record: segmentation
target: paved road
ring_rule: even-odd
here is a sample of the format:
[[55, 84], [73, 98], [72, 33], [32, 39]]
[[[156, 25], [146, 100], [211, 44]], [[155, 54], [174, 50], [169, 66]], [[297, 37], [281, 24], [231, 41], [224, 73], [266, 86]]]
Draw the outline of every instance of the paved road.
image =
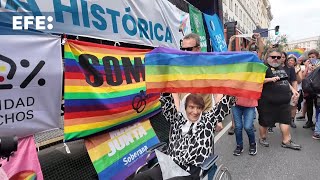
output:
[[[258, 144], [258, 152], [256, 156], [252, 156], [248, 155], [248, 139], [245, 133], [244, 136], [244, 151], [241, 156], [235, 156], [232, 154], [235, 147], [235, 137], [231, 136], [226, 133], [221, 136], [217, 141], [215, 145], [215, 151], [220, 157], [218, 164], [225, 164], [229, 169], [232, 175], [233, 180], [309, 180], [320, 180], [320, 141], [312, 139], [312, 131], [309, 129], [303, 129], [302, 127], [306, 121], [298, 121], [297, 123], [298, 129], [292, 129], [292, 136], [294, 141], [302, 145], [303, 150], [298, 151], [287, 149], [281, 147], [281, 133], [279, 127], [275, 128], [273, 134], [268, 134], [268, 139], [271, 147], [263, 147]], [[223, 125], [227, 126], [230, 122], [230, 118], [227, 118]], [[258, 128], [258, 123], [256, 122], [254, 127]], [[258, 139], [258, 130], [256, 133], [256, 139]]]

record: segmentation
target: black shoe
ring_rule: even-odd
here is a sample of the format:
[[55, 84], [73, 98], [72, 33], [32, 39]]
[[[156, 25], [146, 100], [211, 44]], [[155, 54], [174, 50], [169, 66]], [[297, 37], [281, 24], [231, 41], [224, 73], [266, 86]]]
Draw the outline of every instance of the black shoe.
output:
[[301, 150], [301, 145], [295, 144], [292, 140], [288, 140], [290, 141], [286, 143], [282, 142], [281, 146], [284, 148], [288, 148], [296, 150]]
[[312, 126], [311, 129], [313, 132], [315, 130], [315, 126]]
[[243, 151], [243, 147], [242, 147], [238, 145], [237, 146], [235, 150], [234, 149], [233, 155], [238, 156], [240, 156]]
[[292, 120], [290, 125], [291, 125], [292, 128], [297, 128], [296, 123], [295, 125], [294, 120]]
[[235, 128], [231, 127], [228, 132], [228, 135], [233, 135], [234, 133], [234, 129]]
[[268, 133], [274, 133], [273, 128], [271, 127], [268, 128]]
[[313, 123], [309, 121], [307, 121], [305, 125], [304, 124], [303, 128], [311, 128], [313, 125]]
[[257, 154], [257, 148], [256, 143], [252, 143], [254, 144], [250, 144], [249, 152], [250, 153], [248, 154], [253, 156]]
[[269, 143], [267, 142], [266, 138], [261, 138], [263, 139], [259, 139], [259, 143], [263, 146], [265, 147], [269, 147]]

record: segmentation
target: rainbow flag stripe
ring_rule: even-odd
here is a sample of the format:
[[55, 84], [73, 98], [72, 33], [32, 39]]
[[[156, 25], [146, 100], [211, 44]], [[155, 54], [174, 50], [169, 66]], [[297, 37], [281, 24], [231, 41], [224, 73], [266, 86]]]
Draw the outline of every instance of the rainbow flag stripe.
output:
[[10, 180], [37, 180], [37, 176], [35, 172], [31, 170], [23, 170], [25, 171], [20, 171], [22, 172], [17, 173], [10, 178]]
[[260, 61], [256, 55], [252, 53], [236, 52], [220, 52], [200, 53], [188, 52], [167, 48], [159, 47], [147, 54], [145, 58], [146, 74], [147, 91], [151, 93], [158, 92], [175, 92], [204, 93], [216, 93], [227, 94], [239, 97], [244, 97], [254, 99], [259, 99], [261, 95], [265, 74], [267, 67]]
[[129, 48], [124, 48], [97, 44], [78, 41], [69, 40], [65, 45], [65, 91], [64, 95], [65, 103], [64, 128], [66, 140], [81, 138], [102, 131], [119, 126], [149, 118], [160, 111], [159, 94], [151, 94], [145, 95], [146, 86], [145, 82], [144, 57], [149, 50], [145, 50]]
[[124, 179], [134, 173], [137, 168], [145, 163], [146, 159], [146, 150], [150, 147], [160, 142], [159, 141], [151, 125], [149, 120], [145, 120], [132, 126], [125, 127], [121, 130], [117, 130], [109, 133], [103, 134], [85, 139], [85, 143], [88, 153], [93, 164], [98, 174], [100, 180], [105, 180], [113, 179], [117, 180], [120, 179]]
[[294, 55], [298, 58], [302, 55], [304, 54], [305, 50], [305, 48], [297, 48], [292, 50], [288, 52], [287, 51], [287, 55], [293, 54]]

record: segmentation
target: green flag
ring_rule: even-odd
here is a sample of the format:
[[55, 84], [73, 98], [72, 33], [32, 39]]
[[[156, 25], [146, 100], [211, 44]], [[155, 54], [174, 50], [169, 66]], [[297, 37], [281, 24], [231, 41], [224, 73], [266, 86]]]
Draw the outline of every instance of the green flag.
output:
[[202, 14], [200, 11], [191, 5], [189, 3], [190, 25], [191, 23], [191, 26], [192, 32], [198, 34], [200, 37], [200, 41], [201, 51], [203, 52], [207, 52], [207, 48], [206, 35], [203, 23]]

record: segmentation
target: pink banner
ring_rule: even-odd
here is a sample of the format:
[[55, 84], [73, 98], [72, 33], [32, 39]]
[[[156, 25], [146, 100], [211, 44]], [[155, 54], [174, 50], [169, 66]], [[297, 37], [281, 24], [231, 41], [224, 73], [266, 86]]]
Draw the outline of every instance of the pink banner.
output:
[[[18, 149], [10, 159], [10, 161], [4, 160], [0, 160], [0, 164], [2, 164], [2, 171], [0, 168], [1, 173], [5, 173], [9, 180], [43, 180], [43, 176], [40, 165], [33, 136], [30, 136], [19, 140], [18, 145]], [[1, 174], [0, 172], [0, 176], [1, 178]]]

